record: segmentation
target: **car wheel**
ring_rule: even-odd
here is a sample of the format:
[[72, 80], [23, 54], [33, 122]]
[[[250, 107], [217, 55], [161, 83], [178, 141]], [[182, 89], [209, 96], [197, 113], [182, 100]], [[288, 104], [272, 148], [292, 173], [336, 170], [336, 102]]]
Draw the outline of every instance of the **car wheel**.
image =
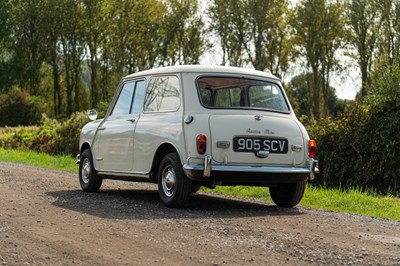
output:
[[303, 196], [305, 189], [306, 185], [306, 181], [302, 181], [300, 182], [294, 183], [290, 183], [278, 184], [277, 186], [273, 186], [269, 188], [270, 194], [271, 197], [274, 202], [274, 203], [280, 207], [292, 207], [297, 205], [301, 200]]
[[191, 192], [192, 186], [192, 182], [188, 177], [184, 175], [181, 163], [179, 158], [176, 153], [170, 153], [165, 156], [161, 162], [158, 174], [158, 191], [161, 199], [164, 204], [168, 207], [181, 207], [186, 206], [189, 200]]
[[83, 191], [88, 192], [97, 192], [100, 188], [102, 183], [102, 179], [98, 176], [98, 172], [94, 169], [93, 162], [92, 153], [90, 149], [86, 149], [81, 155], [80, 157], [79, 172], [79, 177], [80, 185]]

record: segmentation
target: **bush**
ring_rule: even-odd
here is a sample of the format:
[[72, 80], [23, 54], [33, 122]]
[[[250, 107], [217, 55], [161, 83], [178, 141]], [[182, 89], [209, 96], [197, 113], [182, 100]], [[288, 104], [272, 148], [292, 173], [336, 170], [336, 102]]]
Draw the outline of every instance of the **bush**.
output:
[[350, 113], [343, 114], [336, 120], [328, 118], [312, 123], [309, 127], [309, 134], [317, 140], [321, 173], [314, 183], [335, 187], [360, 187], [364, 189], [371, 188], [380, 193], [400, 194], [400, 74], [400, 69], [392, 69], [382, 73], [375, 89], [371, 91], [368, 97]]
[[6, 94], [0, 94], [0, 127], [9, 126], [30, 125], [34, 125], [38, 123], [40, 119], [40, 111], [39, 104], [37, 104], [37, 98], [30, 96], [28, 92], [20, 90], [13, 90]]
[[54, 119], [50, 119], [45, 115], [43, 115], [39, 126], [21, 127], [23, 126], [15, 127], [8, 127], [0, 129], [0, 147], [7, 149], [12, 149], [31, 150], [53, 154], [69, 154], [74, 155], [78, 153], [79, 149], [78, 145], [81, 129], [88, 121], [86, 113], [75, 113], [66, 122], [60, 122]]

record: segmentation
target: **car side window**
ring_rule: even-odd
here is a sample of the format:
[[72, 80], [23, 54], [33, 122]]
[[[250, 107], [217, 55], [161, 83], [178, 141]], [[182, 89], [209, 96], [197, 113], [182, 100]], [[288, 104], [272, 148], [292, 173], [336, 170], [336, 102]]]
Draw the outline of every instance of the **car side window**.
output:
[[140, 113], [143, 102], [144, 97], [145, 93], [145, 81], [143, 80], [139, 81], [137, 81], [136, 84], [134, 96], [131, 113], [136, 114]]
[[134, 81], [126, 82], [123, 86], [117, 101], [115, 105], [111, 115], [121, 115], [136, 114], [140, 113], [145, 93], [145, 80], [140, 80], [138, 81]]
[[128, 82], [124, 84], [117, 101], [112, 112], [112, 115], [125, 115], [130, 113], [132, 101], [133, 96], [135, 87], [135, 82]]
[[166, 76], [162, 77], [156, 77], [151, 79], [149, 83], [145, 100], [144, 109], [145, 112], [156, 112], [175, 111], [179, 109], [180, 103], [180, 98], [179, 79], [175, 76]]

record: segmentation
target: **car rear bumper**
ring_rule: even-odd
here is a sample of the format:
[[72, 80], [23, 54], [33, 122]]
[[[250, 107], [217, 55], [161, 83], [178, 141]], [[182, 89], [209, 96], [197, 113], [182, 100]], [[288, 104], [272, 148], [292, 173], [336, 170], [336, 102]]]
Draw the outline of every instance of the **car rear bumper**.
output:
[[[208, 155], [205, 156], [189, 158], [188, 163], [183, 165], [184, 172], [190, 179], [198, 181], [206, 181], [221, 182], [225, 184], [245, 184], [250, 183], [259, 184], [263, 183], [263, 184], [292, 182], [303, 181], [308, 179], [312, 180], [315, 176], [315, 173], [319, 173], [318, 165], [318, 161], [310, 158], [307, 166], [303, 167], [279, 166], [256, 166], [234, 165], [230, 165], [212, 164], [212, 157]], [[189, 163], [193, 159], [205, 161], [202, 163]]]

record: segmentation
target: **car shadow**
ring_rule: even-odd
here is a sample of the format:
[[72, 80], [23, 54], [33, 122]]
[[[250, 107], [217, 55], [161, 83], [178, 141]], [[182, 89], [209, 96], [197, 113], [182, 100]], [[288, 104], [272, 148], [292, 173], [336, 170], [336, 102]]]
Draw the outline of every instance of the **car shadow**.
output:
[[218, 218], [223, 218], [273, 216], [291, 216], [304, 214], [304, 212], [298, 208], [280, 208], [274, 205], [269, 205], [265, 202], [251, 202], [244, 199], [233, 198], [229, 198], [203, 192], [194, 194], [191, 198], [189, 205], [185, 208], [167, 208], [161, 203], [156, 190], [114, 189], [116, 190], [101, 190], [96, 193], [86, 193], [80, 190], [49, 191], [46, 194], [56, 199], [52, 204], [58, 207], [104, 218], [141, 220], [156, 219], [203, 219], [211, 217]]

